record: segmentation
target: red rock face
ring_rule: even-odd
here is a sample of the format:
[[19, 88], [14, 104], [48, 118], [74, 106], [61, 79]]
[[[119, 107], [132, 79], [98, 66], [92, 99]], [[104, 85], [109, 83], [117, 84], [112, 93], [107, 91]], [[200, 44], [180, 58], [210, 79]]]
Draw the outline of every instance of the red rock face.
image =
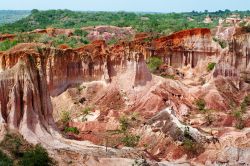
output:
[[9, 39], [10, 40], [14, 39], [16, 35], [12, 34], [2, 34], [4, 35], [0, 35], [0, 41], [3, 41]]
[[43, 71], [42, 70], [38, 71], [37, 67], [28, 59], [28, 55], [19, 60], [12, 68], [5, 71], [1, 73], [1, 87], [0, 91], [1, 97], [1, 110], [0, 117], [2, 123], [7, 123], [10, 128], [19, 130], [27, 139], [31, 140], [36, 138], [28, 138], [28, 135], [32, 135], [32, 134], [37, 136], [41, 135], [46, 134], [48, 130], [55, 127], [54, 122], [52, 115], [52, 107], [46, 82]]
[[[160, 120], [148, 124], [149, 130], [137, 125], [132, 133], [139, 133], [142, 138], [138, 145], [142, 147], [144, 143], [152, 145], [148, 151], [149, 156], [159, 159], [178, 159], [184, 155], [185, 151], [176, 144], [175, 131], [177, 122], [173, 120], [163, 119], [167, 117], [157, 113], [167, 107], [171, 107], [174, 116], [183, 121], [190, 118], [198, 112], [194, 102], [199, 98], [206, 100], [207, 108], [223, 112], [226, 119], [218, 119], [214, 127], [223, 126], [232, 127], [234, 120], [224, 114], [230, 109], [229, 104], [232, 100], [238, 105], [244, 96], [250, 89], [239, 76], [244, 72], [248, 71], [249, 67], [248, 46], [249, 40], [247, 36], [236, 37], [229, 52], [222, 52], [212, 41], [210, 31], [206, 29], [195, 29], [182, 31], [156, 40], [150, 43], [143, 40], [137, 40], [129, 42], [121, 42], [112, 46], [107, 46], [103, 40], [95, 41], [78, 49], [70, 49], [64, 48], [60, 49], [50, 48], [42, 44], [21, 44], [8, 51], [0, 53], [0, 123], [6, 123], [11, 128], [17, 129], [28, 139], [31, 135], [37, 137], [48, 134], [53, 134], [54, 128], [54, 121], [52, 115], [51, 96], [56, 98], [69, 88], [86, 82], [99, 81], [102, 85], [93, 86], [92, 90], [87, 88], [86, 92], [90, 97], [84, 96], [77, 90], [81, 98], [98, 107], [101, 111], [100, 115], [96, 120], [84, 122], [71, 122], [70, 126], [79, 128], [82, 133], [75, 139], [83, 140], [89, 140], [99, 144], [104, 143], [102, 139], [90, 132], [102, 133], [108, 130], [116, 130], [119, 126], [117, 118], [124, 114], [129, 115], [134, 112], [139, 113], [143, 120], [141, 124], [156, 115]], [[146, 60], [152, 56], [161, 57], [166, 64], [184, 72], [185, 76], [183, 80], [167, 79], [150, 74], [146, 65]], [[206, 69], [208, 60], [213, 60], [217, 62], [216, 68], [209, 72]], [[207, 150], [200, 157], [200, 162], [204, 163]], [[204, 79], [204, 84], [197, 80], [199, 76]], [[205, 123], [200, 122], [192, 122], [198, 126]], [[144, 38], [146, 35], [138, 35], [137, 38]], [[184, 82], [186, 78], [193, 82]], [[198, 140], [200, 135], [194, 138]], [[245, 124], [249, 125], [248, 119]], [[71, 137], [76, 137], [71, 133]], [[156, 144], [151, 144], [154, 140]]]
[[207, 57], [212, 56], [217, 54], [218, 52], [217, 48], [212, 46], [211, 33], [209, 29], [203, 28], [205, 29], [199, 28], [196, 29], [186, 30], [175, 33], [169, 36], [158, 38], [160, 39], [156, 39], [152, 42], [153, 50], [153, 55], [162, 57], [163, 61], [167, 64], [178, 68], [179, 67], [183, 67], [189, 65], [191, 65], [191, 67], [195, 67], [198, 63], [199, 60], [204, 59]]

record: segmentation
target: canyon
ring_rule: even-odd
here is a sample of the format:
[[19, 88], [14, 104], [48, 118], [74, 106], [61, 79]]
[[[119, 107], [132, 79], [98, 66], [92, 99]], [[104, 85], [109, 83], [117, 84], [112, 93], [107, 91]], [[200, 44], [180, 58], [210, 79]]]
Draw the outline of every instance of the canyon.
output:
[[[34, 144], [41, 143], [48, 151], [51, 156], [57, 160], [59, 165], [67, 165], [68, 160], [74, 165], [130, 165], [141, 160], [146, 161], [150, 165], [211, 165], [215, 164], [236, 165], [246, 165], [250, 163], [250, 102], [245, 105], [241, 118], [234, 116], [234, 111], [239, 109], [250, 93], [250, 34], [239, 28], [219, 30], [214, 35], [208, 28], [198, 28], [180, 31], [166, 36], [155, 38], [149, 33], [136, 34], [132, 40], [122, 40], [112, 45], [107, 45], [105, 40], [94, 40], [90, 44], [77, 48], [56, 48], [40, 43], [21, 43], [6, 51], [0, 52], [0, 139], [10, 130], [18, 131], [28, 142]], [[135, 148], [127, 147], [117, 140], [120, 135], [110, 134], [110, 132], [120, 130], [121, 116], [130, 122], [125, 131], [134, 136], [140, 136]], [[61, 121], [61, 114], [66, 111], [70, 113], [71, 119], [66, 126], [79, 129], [79, 134], [72, 133], [62, 134]], [[153, 58], [159, 59], [162, 63], [153, 73], [147, 66]], [[220, 40], [226, 39], [227, 47], [223, 49], [214, 37]], [[90, 108], [90, 113], [82, 116], [81, 111]], [[205, 103], [202, 110], [197, 103], [201, 100]], [[245, 127], [241, 129], [234, 128], [239, 123]], [[208, 69], [209, 64], [214, 64], [214, 68]]]

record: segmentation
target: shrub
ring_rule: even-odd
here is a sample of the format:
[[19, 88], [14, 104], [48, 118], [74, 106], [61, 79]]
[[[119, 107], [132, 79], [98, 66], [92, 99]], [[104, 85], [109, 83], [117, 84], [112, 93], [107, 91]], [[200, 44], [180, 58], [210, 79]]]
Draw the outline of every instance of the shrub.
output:
[[206, 103], [204, 99], [199, 99], [196, 101], [196, 105], [197, 107], [200, 111], [204, 111], [205, 109]]
[[92, 108], [88, 107], [85, 108], [85, 109], [81, 111], [81, 115], [83, 115], [82, 120], [82, 121], [86, 121], [87, 120], [86, 116], [91, 115], [91, 112]]
[[116, 43], [117, 43], [117, 39], [114, 38], [110, 40], [106, 43], [109, 45], [112, 45]]
[[29, 43], [39, 41], [39, 39], [41, 35], [39, 34], [29, 34], [19, 33], [18, 35], [17, 33], [16, 39], [18, 42], [23, 43]]
[[63, 111], [61, 114], [61, 121], [64, 123], [68, 123], [71, 119], [71, 117], [70, 112], [67, 111]]
[[249, 94], [244, 98], [243, 102], [246, 103], [247, 107], [248, 106], [250, 105], [250, 94]]
[[217, 38], [213, 38], [214, 41], [218, 43], [221, 47], [222, 49], [223, 47], [223, 49], [227, 47], [227, 42], [224, 40], [219, 39]]
[[235, 125], [236, 128], [241, 130], [245, 127], [245, 123], [243, 119], [238, 119]]
[[244, 113], [247, 111], [247, 107], [250, 106], [250, 94], [249, 94], [246, 96], [245, 97], [241, 104], [240, 105], [241, 112]]
[[186, 151], [191, 152], [191, 154], [197, 154], [199, 150], [199, 146], [198, 143], [190, 139], [186, 138], [185, 138], [183, 142], [183, 146]]
[[73, 38], [69, 38], [67, 42], [66, 43], [72, 48], [78, 47], [77, 46], [78, 42], [77, 39]]
[[19, 163], [20, 166], [48, 166], [53, 165], [52, 159], [49, 156], [46, 150], [40, 145], [36, 145], [35, 148], [32, 149], [25, 152]]
[[233, 111], [233, 115], [236, 120], [235, 127], [238, 129], [242, 129], [246, 126], [245, 125], [243, 118], [243, 113], [241, 109], [242, 108], [237, 108]]
[[120, 131], [122, 132], [126, 132], [128, 130], [129, 124], [129, 119], [127, 117], [123, 116], [119, 119], [120, 127]]
[[84, 44], [89, 44], [90, 43], [88, 39], [84, 38], [82, 38], [81, 37], [80, 42]]
[[81, 36], [86, 37], [88, 34], [88, 32], [84, 30], [80, 29], [76, 29], [74, 32], [74, 35], [79, 36]]
[[213, 62], [210, 62], [209, 64], [208, 62], [207, 71], [212, 71], [216, 65], [217, 64]]
[[184, 149], [185, 150], [193, 155], [200, 153], [204, 149], [202, 145], [197, 142], [190, 136], [189, 132], [189, 128], [187, 126], [184, 131], [183, 147]]
[[132, 165], [133, 166], [150, 166], [150, 164], [146, 162], [148, 161], [145, 159], [136, 159]]
[[9, 151], [16, 157], [18, 157], [21, 155], [20, 148], [21, 144], [22, 146], [22, 142], [19, 136], [20, 135], [16, 135], [7, 133], [4, 138], [4, 139], [1, 143], [0, 145]]
[[50, 40], [52, 40], [51, 37], [50, 37], [46, 34], [45, 34], [41, 35], [41, 36], [38, 40], [38, 42], [46, 44], [49, 43]]
[[140, 136], [136, 135], [129, 134], [125, 134], [125, 135], [126, 136], [122, 137], [121, 142], [126, 146], [131, 147], [135, 147], [138, 143], [140, 139]]
[[11, 159], [0, 150], [0, 166], [13, 166], [13, 160]]
[[65, 133], [70, 132], [71, 132], [75, 134], [79, 134], [79, 132], [78, 128], [74, 127], [65, 127], [64, 132], [67, 132]]
[[13, 47], [18, 44], [18, 41], [17, 40], [9, 41], [11, 40], [6, 40], [2, 42], [0, 42], [0, 51], [5, 51]]
[[210, 110], [206, 113], [205, 118], [207, 125], [211, 125], [214, 120], [214, 118], [211, 113]]
[[159, 68], [163, 63], [161, 59], [157, 57], [151, 57], [150, 56], [149, 61], [147, 65], [151, 72], [154, 72], [159, 69]]

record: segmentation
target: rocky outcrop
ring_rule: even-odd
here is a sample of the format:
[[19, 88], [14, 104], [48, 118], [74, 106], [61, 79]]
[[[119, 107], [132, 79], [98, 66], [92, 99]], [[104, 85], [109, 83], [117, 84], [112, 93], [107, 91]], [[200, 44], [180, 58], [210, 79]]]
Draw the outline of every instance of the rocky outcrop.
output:
[[183, 67], [189, 65], [193, 67], [197, 66], [198, 62], [202, 59], [215, 55], [219, 55], [217, 46], [212, 43], [212, 39], [210, 30], [209, 29], [205, 29], [197, 28], [198, 29], [187, 30], [181, 31], [165, 37], [162, 37], [153, 41], [152, 43], [153, 49], [152, 47], [153, 54], [154, 56], [158, 56], [162, 57], [163, 61], [167, 64], [171, 66], [178, 67], [176, 68]]
[[250, 65], [249, 40], [250, 42], [249, 34], [244, 32], [240, 29], [239, 28], [235, 30], [234, 29], [235, 33], [232, 35], [231, 33], [227, 34], [225, 34], [224, 38], [230, 37], [229, 38], [229, 45], [227, 49], [222, 51], [220, 59], [216, 68], [214, 72], [215, 77], [219, 76], [237, 78], [242, 78], [240, 79], [247, 81], [245, 82], [249, 82], [250, 76], [249, 69], [250, 71]]
[[[180, 130], [183, 136], [185, 128], [182, 122], [189, 123], [188, 119], [197, 113], [198, 109], [195, 103], [200, 97], [206, 101], [206, 109], [211, 109], [228, 112], [230, 100], [240, 104], [244, 94], [250, 89], [247, 85], [243, 86], [239, 76], [249, 71], [249, 57], [248, 53], [249, 41], [248, 34], [243, 34], [234, 37], [229, 49], [222, 49], [212, 41], [210, 30], [198, 28], [179, 32], [148, 42], [148, 34], [141, 34], [136, 36], [136, 40], [128, 42], [121, 42], [108, 47], [102, 39], [79, 48], [73, 49], [59, 49], [47, 47], [46, 45], [34, 43], [19, 44], [12, 49], [4, 52], [0, 52], [0, 122], [7, 124], [10, 128], [18, 130], [26, 138], [38, 143], [43, 138], [48, 138], [50, 147], [68, 147], [60, 136], [54, 141], [56, 131], [52, 114], [51, 96], [53, 101], [54, 109], [61, 109], [57, 104], [62, 104], [65, 108], [69, 107], [79, 111], [89, 104], [96, 106], [99, 112], [92, 121], [82, 122], [78, 121], [70, 122], [71, 126], [79, 128], [81, 132], [88, 132], [92, 130], [96, 132], [102, 132], [102, 130], [116, 129], [119, 125], [118, 118], [124, 114], [129, 115], [134, 112], [138, 113], [142, 118], [141, 125], [149, 119], [148, 125], [153, 129], [149, 131], [138, 125], [135, 132], [140, 132], [145, 140], [155, 138], [166, 146], [176, 142], [175, 130]], [[182, 71], [184, 76], [178, 80], [151, 75], [146, 65], [146, 60], [152, 56], [157, 56], [177, 72]], [[174, 145], [170, 148], [173, 155], [168, 154], [167, 149], [161, 154], [163, 147], [158, 143], [149, 153], [154, 152], [156, 156], [178, 158], [185, 154], [178, 145]], [[192, 138], [198, 142], [204, 142], [204, 134], [189, 125]], [[100, 138], [87, 133], [82, 138], [101, 143]], [[216, 67], [209, 72], [207, 70], [207, 65], [209, 61], [217, 62]], [[71, 149], [81, 151], [77, 143], [73, 142]], [[168, 109], [161, 111], [170, 106], [173, 113]], [[93, 151], [98, 155], [98, 147]], [[65, 96], [72, 99], [64, 100]], [[101, 155], [105, 154], [102, 148]], [[59, 116], [59, 110], [55, 111]], [[196, 73], [200, 73], [197, 78]], [[200, 81], [197, 79], [205, 79]]]
[[[28, 56], [18, 59], [18, 61], [12, 68], [0, 73], [1, 83], [1, 87], [0, 92], [1, 96], [0, 100], [1, 102], [1, 111], [0, 115], [1, 123], [5, 123], [12, 129], [18, 130], [24, 135], [26, 139], [32, 140], [36, 140], [35, 136], [36, 137], [46, 134], [55, 127], [54, 122], [52, 115], [52, 107], [49, 93], [47, 89], [46, 78], [43, 71], [35, 66], [34, 67], [34, 63], [30, 62]], [[32, 136], [31, 138], [28, 136]]]

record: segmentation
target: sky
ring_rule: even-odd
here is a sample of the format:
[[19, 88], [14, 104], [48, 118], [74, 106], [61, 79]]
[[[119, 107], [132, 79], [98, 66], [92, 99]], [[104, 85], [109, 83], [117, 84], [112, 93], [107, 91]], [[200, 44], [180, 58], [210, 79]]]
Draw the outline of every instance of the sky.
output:
[[83, 11], [124, 11], [147, 12], [187, 12], [195, 10], [196, 11], [202, 11], [206, 10], [211, 11], [223, 10], [227, 9], [232, 10], [250, 10], [250, 0], [0, 0], [0, 10], [23, 10], [38, 9], [42, 10], [55, 9], [65, 9]]

